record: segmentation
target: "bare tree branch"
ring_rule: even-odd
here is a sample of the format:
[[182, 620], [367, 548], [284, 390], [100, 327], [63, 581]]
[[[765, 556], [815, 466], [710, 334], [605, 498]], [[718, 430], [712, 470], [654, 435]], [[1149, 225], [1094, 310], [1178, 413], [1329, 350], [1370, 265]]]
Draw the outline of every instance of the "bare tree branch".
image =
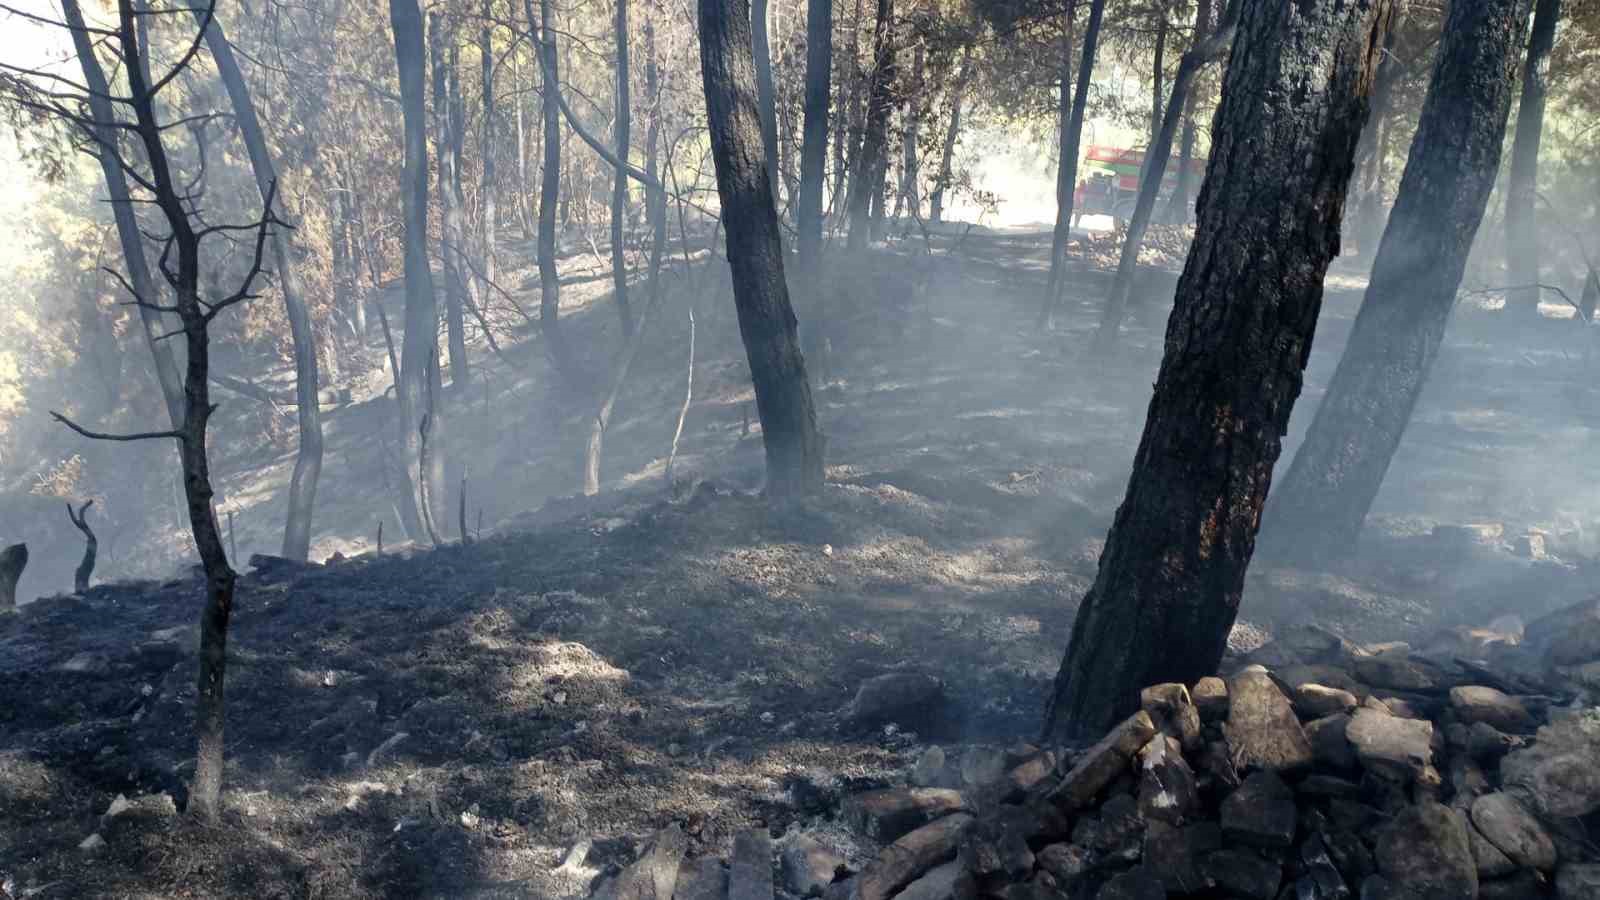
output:
[[113, 441], [133, 441], [166, 438], [182, 439], [182, 435], [179, 431], [173, 430], [124, 434], [117, 434], [97, 432], [86, 429], [72, 421], [56, 411], [49, 411], [52, 417], [74, 431], [90, 439]]

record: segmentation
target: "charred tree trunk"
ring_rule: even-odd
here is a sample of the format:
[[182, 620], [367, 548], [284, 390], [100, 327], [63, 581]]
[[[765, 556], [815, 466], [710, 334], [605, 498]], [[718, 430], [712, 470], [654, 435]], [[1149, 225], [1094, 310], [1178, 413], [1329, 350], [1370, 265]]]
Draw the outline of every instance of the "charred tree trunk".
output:
[[[554, 38], [552, 0], [539, 0], [539, 32], [536, 50], [542, 56], [541, 79], [542, 162], [538, 222], [537, 257], [541, 290], [540, 311], [540, 329], [558, 372], [570, 380], [575, 378], [575, 363], [561, 328], [559, 309], [560, 284], [556, 263], [556, 220], [560, 201], [561, 159], [558, 56]], [[534, 21], [533, 0], [523, 0], [530, 24]]]
[[[1217, 33], [1187, 52], [1181, 60], [1164, 118], [1152, 144], [1146, 153], [1140, 176], [1140, 187], [1120, 251], [1118, 268], [1102, 311], [1102, 318], [1094, 340], [1098, 352], [1106, 352], [1114, 345], [1125, 313], [1143, 239], [1148, 228], [1165, 172], [1178, 122], [1195, 78], [1206, 63], [1225, 54], [1232, 38], [1235, 25], [1232, 20], [1221, 23]], [[1229, 15], [1238, 13], [1239, 3], [1232, 3]]]
[[1398, 20], [1385, 37], [1384, 54], [1379, 66], [1371, 101], [1371, 111], [1356, 154], [1356, 183], [1353, 187], [1350, 218], [1352, 227], [1345, 230], [1355, 238], [1358, 258], [1370, 261], [1377, 249], [1383, 231], [1382, 224], [1385, 119], [1390, 109], [1395, 85], [1399, 81], [1403, 68], [1392, 53], [1398, 30]]
[[943, 143], [940, 166], [930, 197], [930, 222], [937, 225], [943, 221], [945, 194], [952, 184], [954, 155], [960, 131], [965, 94], [972, 75], [971, 45], [963, 47], [961, 71], [955, 83], [952, 96], [950, 117]]
[[1539, 230], [1536, 203], [1538, 164], [1548, 86], [1548, 73], [1555, 32], [1561, 9], [1561, 0], [1538, 0], [1522, 78], [1522, 86], [1506, 198], [1506, 254], [1509, 284], [1513, 286], [1507, 294], [1506, 309], [1527, 320], [1538, 320], [1540, 260]]
[[389, 6], [401, 89], [405, 150], [402, 180], [405, 310], [400, 369], [397, 376], [398, 436], [404, 475], [399, 479], [401, 490], [396, 503], [406, 535], [416, 541], [425, 537], [415, 488], [421, 475], [413, 462], [419, 458], [419, 423], [426, 396], [428, 363], [436, 352], [438, 314], [427, 248], [428, 185], [424, 65], [426, 48], [422, 15], [415, 0], [390, 0]]
[[908, 92], [910, 98], [906, 106], [903, 142], [902, 163], [898, 207], [903, 203], [907, 208], [907, 214], [913, 218], [920, 218], [921, 204], [919, 177], [918, 143], [923, 116], [921, 95], [925, 90], [925, 51], [923, 43], [918, 43], [914, 53], [912, 90]]
[[481, 114], [483, 119], [480, 143], [481, 169], [479, 200], [481, 251], [481, 287], [479, 298], [485, 302], [489, 299], [496, 277], [495, 256], [496, 252], [498, 216], [497, 200], [498, 190], [496, 183], [497, 172], [495, 132], [495, 92], [491, 16], [491, 0], [483, 0], [482, 9], [483, 23], [479, 36], [482, 101]]
[[[284, 229], [273, 230], [271, 240], [278, 287], [283, 297], [294, 350], [298, 428], [298, 449], [289, 487], [288, 510], [281, 555], [302, 562], [308, 559], [315, 500], [323, 459], [323, 439], [318, 398], [319, 386], [318, 357], [310, 317], [303, 296], [304, 291]], [[265, 201], [277, 181], [276, 170], [253, 101], [220, 23], [212, 17], [204, 37], [233, 107], [261, 197]], [[209, 15], [198, 6], [193, 12], [203, 27]]]
[[864, 122], [864, 108], [862, 99], [867, 91], [860, 65], [860, 36], [863, 13], [863, 0], [854, 0], [849, 51], [847, 57], [846, 84], [840, 87], [840, 105], [844, 107], [840, 120], [841, 150], [837, 153], [838, 159], [834, 201], [829, 207], [849, 215], [849, 189], [859, 160]]
[[712, 149], [727, 237], [727, 249], [741, 334], [747, 352], [763, 434], [769, 496], [782, 500], [822, 489], [824, 440], [817, 428], [809, 382], [796, 337], [797, 324], [788, 297], [776, 216], [760, 143], [760, 117], [755, 92], [747, 0], [699, 0], [702, 69]]
[[1249, 0], [1244, 6], [1212, 130], [1216, 139], [1200, 201], [1198, 233], [1179, 284], [1161, 366], [1127, 491], [1108, 535], [1095, 582], [1081, 603], [1046, 716], [1045, 734], [1051, 738], [1095, 736], [1137, 706], [1139, 688], [1158, 682], [1192, 682], [1217, 670], [1235, 616], [1282, 432], [1300, 388], [1320, 306], [1325, 269], [1338, 251], [1339, 221], [1381, 39], [1394, 0]]
[[[628, 197], [628, 176], [624, 165], [615, 166], [610, 215], [611, 259], [614, 291], [624, 339], [632, 336], [635, 325], [629, 303], [624, 235], [624, 228]], [[629, 82], [629, 43], [627, 17], [627, 0], [616, 0], [615, 30], [616, 58], [615, 114], [614, 123], [616, 158], [624, 163], [629, 159], [631, 118]]]
[[[465, 255], [464, 200], [461, 189], [462, 143], [464, 135], [464, 113], [460, 94], [455, 22], [446, 22], [439, 12], [429, 13], [429, 33], [435, 125], [435, 150], [439, 200], [442, 218], [440, 255], [442, 276], [445, 280], [445, 317], [452, 379], [458, 389], [464, 389], [470, 382], [470, 367], [465, 346], [465, 309], [470, 301], [468, 294], [470, 265]], [[437, 484], [429, 484], [435, 496], [442, 496]]]
[[[1187, 224], [1189, 220], [1189, 199], [1192, 194], [1191, 181], [1191, 170], [1196, 137], [1194, 114], [1197, 92], [1191, 87], [1185, 98], [1183, 109], [1183, 128], [1178, 170], [1175, 188], [1169, 204], [1168, 213], [1169, 221]], [[1205, 43], [1209, 31], [1212, 6], [1211, 0], [1197, 0], [1195, 23], [1190, 48], [1194, 49]]]
[[[16, 588], [29, 557], [26, 545], [18, 543], [5, 548], [0, 554], [0, 612], [7, 612], [16, 610]], [[66, 0], [65, 6], [74, 6], [74, 0]]]
[[812, 273], [819, 261], [823, 232], [823, 199], [829, 127], [829, 103], [832, 63], [832, 0], [807, 0], [807, 46], [801, 175], [797, 203], [798, 247], [799, 263], [803, 272]]
[[1486, 0], [1450, 4], [1432, 79], [1395, 204], [1374, 265], [1368, 291], [1329, 389], [1272, 505], [1266, 544], [1273, 555], [1297, 562], [1319, 563], [1352, 552], [1364, 519], [1381, 484], [1439, 348], [1469, 252], [1497, 175], [1519, 54], [1525, 32], [1529, 0]]
[[[111, 93], [104, 71], [96, 55], [91, 33], [86, 29], [79, 5], [74, 1], [64, 5], [65, 16], [88, 91], [86, 97], [90, 115], [95, 123], [96, 156], [100, 163], [131, 287], [134, 292], [153, 303], [160, 293], [151, 274], [126, 177], [111, 149], [119, 145], [120, 139], [110, 101]], [[184, 394], [177, 361], [169, 343], [160, 338], [171, 331], [161, 312], [152, 306], [141, 306], [137, 309], [171, 424], [177, 428], [183, 421]]]
[[[69, 520], [85, 536], [85, 550], [79, 565], [74, 572], [74, 593], [82, 594], [89, 589], [91, 577], [96, 564], [98, 544], [97, 538], [87, 521], [87, 510], [93, 505], [93, 499], [84, 502], [78, 510], [74, 511], [70, 503], [66, 504]], [[4, 606], [4, 599], [0, 596], [0, 606]]]
[[874, 31], [874, 65], [870, 76], [869, 101], [863, 132], [862, 147], [851, 175], [851, 186], [847, 203], [849, 223], [848, 247], [852, 250], [864, 249], [869, 239], [873, 198], [876, 194], [881, 205], [882, 175], [887, 169], [887, 143], [888, 121], [894, 105], [894, 83], [896, 75], [896, 55], [893, 0], [876, 0], [876, 19]]
[[1076, 0], [1068, 0], [1068, 34], [1062, 66], [1061, 95], [1059, 99], [1060, 141], [1057, 180], [1057, 216], [1052, 239], [1051, 261], [1046, 292], [1041, 308], [1039, 323], [1041, 327], [1050, 327], [1065, 279], [1066, 251], [1072, 222], [1079, 150], [1089, 87], [1106, 0], [1092, 0], [1085, 33], [1077, 81], [1070, 110], [1066, 106], [1066, 96], [1072, 60], [1071, 24]]
[[[1163, 7], [1157, 11], [1160, 16], [1154, 49], [1153, 68], [1152, 101], [1150, 120], [1150, 144], [1153, 148], [1159, 139], [1163, 124], [1162, 103], [1163, 99], [1164, 57], [1169, 28], [1168, 10]], [[1173, 101], [1177, 102], [1180, 98], [1174, 89]], [[1170, 153], [1171, 136], [1167, 140]]]
[[775, 90], [773, 79], [769, 34], [769, 0], [752, 0], [751, 9], [752, 46], [755, 65], [757, 96], [760, 109], [764, 156], [773, 192], [774, 209], [783, 208], [779, 192], [781, 176]]

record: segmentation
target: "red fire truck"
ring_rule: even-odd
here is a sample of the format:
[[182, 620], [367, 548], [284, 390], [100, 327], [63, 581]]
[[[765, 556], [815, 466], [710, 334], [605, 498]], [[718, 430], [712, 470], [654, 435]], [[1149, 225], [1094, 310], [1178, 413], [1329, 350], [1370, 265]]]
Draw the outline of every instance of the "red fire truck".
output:
[[[1081, 169], [1087, 174], [1076, 186], [1074, 201], [1074, 221], [1083, 215], [1110, 215], [1118, 226], [1132, 216], [1146, 154], [1140, 150], [1090, 145]], [[1177, 185], [1179, 164], [1174, 158], [1166, 168], [1158, 194], [1157, 212], [1163, 211]], [[1190, 161], [1191, 207], [1205, 168], [1205, 160], [1196, 158]]]

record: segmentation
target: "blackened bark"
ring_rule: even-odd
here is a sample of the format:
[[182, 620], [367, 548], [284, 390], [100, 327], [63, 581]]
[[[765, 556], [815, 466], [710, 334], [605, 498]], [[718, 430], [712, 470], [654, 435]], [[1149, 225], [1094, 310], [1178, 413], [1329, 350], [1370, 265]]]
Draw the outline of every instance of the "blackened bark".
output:
[[850, 191], [847, 203], [849, 226], [847, 245], [852, 251], [864, 248], [868, 242], [873, 199], [876, 195], [880, 204], [884, 173], [887, 167], [887, 143], [888, 121], [893, 108], [896, 72], [896, 48], [894, 34], [894, 0], [876, 0], [876, 16], [874, 32], [874, 64], [869, 80], [869, 96], [861, 148], [852, 171]]
[[1443, 29], [1437, 61], [1393, 211], [1375, 261], [1367, 294], [1327, 393], [1270, 509], [1264, 551], [1297, 562], [1320, 562], [1352, 552], [1365, 517], [1382, 482], [1440, 346], [1459, 283], [1498, 170], [1529, 0], [1485, 0], [1451, 4]]
[[[1095, 337], [1096, 352], [1106, 353], [1114, 345], [1125, 313], [1142, 243], [1153, 213], [1160, 187], [1163, 181], [1179, 119], [1196, 77], [1204, 64], [1225, 54], [1232, 39], [1235, 23], [1231, 20], [1222, 22], [1216, 34], [1192, 48], [1183, 56], [1173, 82], [1172, 93], [1163, 121], [1146, 153], [1140, 176], [1140, 186], [1119, 255], [1119, 264], [1102, 311], [1102, 318]], [[1239, 3], [1230, 6], [1230, 13], [1237, 13]]]
[[[1192, 193], [1190, 172], [1196, 140], [1194, 115], [1197, 93], [1191, 88], [1186, 95], [1183, 112], [1183, 128], [1178, 169], [1175, 188], [1169, 203], [1168, 221], [1184, 223], [1189, 222], [1189, 198]], [[1204, 43], [1209, 33], [1212, 5], [1211, 0], [1197, 0], [1195, 24], [1190, 45], [1191, 49]]]
[[1532, 321], [1538, 319], [1540, 259], [1538, 218], [1536, 203], [1538, 164], [1548, 86], [1548, 71], [1557, 22], [1561, 11], [1561, 0], [1538, 0], [1522, 78], [1522, 86], [1506, 198], [1506, 254], [1509, 284], [1513, 286], [1507, 293], [1506, 309]]
[[[87, 521], [87, 510], [93, 505], [93, 499], [84, 502], [80, 509], [75, 511], [69, 502], [66, 506], [69, 519], [85, 537], [85, 550], [79, 565], [74, 572], [74, 593], [82, 594], [88, 590], [96, 563], [98, 544], [97, 538]], [[0, 606], [5, 601], [0, 598]]]
[[[120, 139], [110, 101], [111, 94], [104, 71], [95, 54], [92, 36], [86, 29], [78, 3], [74, 0], [62, 6], [88, 91], [86, 99], [91, 116], [96, 124], [96, 156], [100, 163], [128, 275], [128, 281], [139, 297], [153, 303], [160, 294], [150, 270], [125, 174], [110, 149], [119, 146]], [[139, 315], [171, 424], [176, 428], [183, 422], [183, 387], [176, 359], [169, 343], [160, 338], [171, 331], [161, 312], [149, 306], [139, 306]]]
[[[1042, 304], [1039, 320], [1043, 328], [1051, 324], [1064, 284], [1067, 245], [1072, 221], [1079, 151], [1088, 94], [1106, 0], [1092, 0], [1088, 22], [1084, 34], [1081, 60], [1071, 110], [1062, 128], [1057, 183], [1058, 210], [1052, 244], [1052, 255], [1046, 295]], [[1070, 66], [1071, 42], [1069, 37], [1066, 57], [1063, 61], [1063, 79]], [[1069, 0], [1069, 21], [1071, 12]]]
[[[560, 286], [556, 262], [556, 219], [560, 200], [561, 158], [558, 57], [554, 38], [552, 0], [539, 0], [539, 30], [537, 51], [542, 55], [541, 75], [542, 162], [538, 222], [537, 257], [541, 288], [540, 329], [558, 372], [570, 380], [575, 377], [575, 363], [561, 328], [559, 309]], [[530, 24], [534, 21], [533, 0], [523, 0]]]
[[[624, 338], [630, 337], [634, 329], [633, 315], [629, 304], [624, 236], [624, 228], [628, 197], [628, 176], [625, 165], [617, 165], [614, 170], [613, 188], [610, 211], [611, 258], [614, 292]], [[629, 43], [627, 19], [627, 0], [616, 0], [615, 27], [616, 57], [615, 107], [614, 124], [616, 158], [625, 163], [629, 158], [630, 146], [631, 112], [629, 82]]]
[[777, 219], [763, 156], [749, 29], [748, 0], [699, 0], [699, 15], [702, 69], [712, 150], [726, 230], [727, 250], [739, 323], [753, 379], [766, 456], [768, 496], [782, 500], [822, 489], [824, 440], [817, 428], [810, 387], [796, 335], [797, 325], [786, 288]]
[[807, 44], [803, 133], [801, 157], [801, 175], [797, 203], [798, 246], [799, 262], [803, 271], [811, 271], [818, 261], [822, 243], [823, 198], [829, 126], [828, 115], [832, 61], [832, 0], [807, 0]]
[[953, 177], [953, 166], [954, 154], [960, 132], [965, 94], [972, 76], [971, 44], [963, 47], [960, 73], [955, 82], [952, 95], [950, 116], [943, 142], [940, 165], [930, 196], [930, 222], [937, 225], [943, 221], [945, 192], [950, 188]]
[[772, 186], [774, 209], [781, 209], [779, 150], [775, 90], [773, 80], [769, 33], [769, 0], [752, 0], [751, 12], [752, 45], [755, 64], [757, 93], [761, 116], [764, 156], [769, 173], [769, 182]]
[[1382, 36], [1394, 0], [1248, 0], [1243, 9], [1212, 130], [1215, 142], [1199, 204], [1199, 224], [1176, 295], [1162, 362], [1126, 494], [1107, 537], [1096, 580], [1080, 606], [1043, 729], [1051, 738], [1095, 736], [1136, 706], [1140, 687], [1166, 681], [1190, 683], [1217, 670], [1234, 619], [1282, 434], [1302, 384], [1328, 264], [1338, 253], [1339, 221]]
[[[0, 550], [0, 612], [14, 611], [16, 607], [16, 588], [29, 557], [26, 545], [18, 543]], [[72, 6], [76, 0], [65, 0], [64, 6]]]
[[[282, 550], [283, 557], [304, 562], [308, 557], [315, 500], [323, 459], [323, 438], [320, 418], [318, 356], [311, 321], [304, 299], [302, 285], [285, 229], [274, 229], [271, 239], [278, 286], [283, 298], [293, 344], [296, 378], [298, 449], [289, 487], [288, 508]], [[204, 38], [229, 96], [251, 163], [260, 196], [265, 201], [277, 181], [276, 170], [248, 88], [220, 23], [212, 17]], [[193, 13], [203, 26], [208, 14], [197, 6]]]
[[425, 537], [415, 489], [420, 473], [413, 468], [418, 457], [418, 426], [427, 388], [428, 363], [436, 351], [438, 314], [427, 248], [428, 186], [425, 98], [425, 44], [423, 19], [416, 0], [390, 0], [389, 5], [401, 93], [405, 148], [402, 181], [405, 311], [400, 370], [397, 376], [399, 417], [398, 436], [405, 476], [397, 480], [401, 489], [395, 500], [406, 535], [415, 541]]
[[[1165, 48], [1169, 29], [1168, 11], [1164, 7], [1159, 10], [1160, 17], [1154, 49], [1152, 95], [1152, 103], [1150, 119], [1150, 145], [1155, 146], [1162, 128], [1163, 120], [1162, 108]], [[1174, 90], [1174, 102], [1179, 99]], [[1168, 142], [1170, 152], [1171, 137]]]

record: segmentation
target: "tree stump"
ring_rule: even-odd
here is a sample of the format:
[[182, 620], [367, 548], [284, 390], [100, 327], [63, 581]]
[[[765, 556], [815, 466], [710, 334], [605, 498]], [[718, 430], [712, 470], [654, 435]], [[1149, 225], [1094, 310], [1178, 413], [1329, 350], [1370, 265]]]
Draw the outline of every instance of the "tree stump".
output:
[[0, 612], [13, 611], [16, 607], [15, 589], [28, 560], [28, 551], [25, 544], [20, 543], [8, 547], [0, 552]]

